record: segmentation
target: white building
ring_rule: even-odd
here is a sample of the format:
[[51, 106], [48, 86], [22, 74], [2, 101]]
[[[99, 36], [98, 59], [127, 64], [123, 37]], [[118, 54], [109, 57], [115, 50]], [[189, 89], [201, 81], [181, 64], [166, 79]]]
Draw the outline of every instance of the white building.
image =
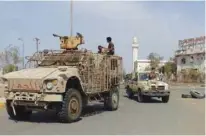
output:
[[175, 53], [175, 58], [177, 66], [177, 73], [187, 69], [193, 69], [197, 70], [201, 72], [205, 72], [205, 36], [200, 36], [202, 37], [194, 38], [193, 38], [182, 40], [179, 41], [179, 48]]
[[[148, 67], [150, 69], [151, 68], [150, 65], [150, 60], [144, 59], [146, 60], [137, 60], [137, 64], [136, 62], [137, 66], [136, 65], [137, 68], [136, 69], [137, 71], [135, 72], [140, 71], [145, 71]], [[161, 62], [160, 60], [159, 67], [160, 67], [164, 66], [166, 62], [167, 63], [169, 61], [163, 60]]]

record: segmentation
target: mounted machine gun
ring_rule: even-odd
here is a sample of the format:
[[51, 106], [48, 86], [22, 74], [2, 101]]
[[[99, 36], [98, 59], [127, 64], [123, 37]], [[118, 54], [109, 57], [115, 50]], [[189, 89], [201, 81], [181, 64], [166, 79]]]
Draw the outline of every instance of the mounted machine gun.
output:
[[78, 33], [77, 34], [76, 36], [60, 36], [56, 34], [53, 34], [54, 37], [59, 37], [61, 44], [60, 42], [60, 47], [61, 49], [72, 50], [78, 50], [78, 46], [82, 44], [84, 44], [84, 38], [82, 34]]

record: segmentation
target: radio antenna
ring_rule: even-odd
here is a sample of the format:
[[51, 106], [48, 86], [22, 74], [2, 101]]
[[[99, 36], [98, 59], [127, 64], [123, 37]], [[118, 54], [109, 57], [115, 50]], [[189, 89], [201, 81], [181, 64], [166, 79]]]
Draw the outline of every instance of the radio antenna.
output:
[[73, 31], [73, 0], [71, 0], [70, 5], [70, 32], [71, 30], [70, 34], [72, 37]]

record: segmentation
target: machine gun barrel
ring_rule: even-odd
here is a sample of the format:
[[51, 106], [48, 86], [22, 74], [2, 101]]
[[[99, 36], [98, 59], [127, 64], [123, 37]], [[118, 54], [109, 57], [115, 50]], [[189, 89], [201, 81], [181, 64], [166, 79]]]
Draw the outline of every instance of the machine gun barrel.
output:
[[53, 34], [54, 37], [57, 37], [61, 38], [63, 36], [56, 35], [58, 34]]

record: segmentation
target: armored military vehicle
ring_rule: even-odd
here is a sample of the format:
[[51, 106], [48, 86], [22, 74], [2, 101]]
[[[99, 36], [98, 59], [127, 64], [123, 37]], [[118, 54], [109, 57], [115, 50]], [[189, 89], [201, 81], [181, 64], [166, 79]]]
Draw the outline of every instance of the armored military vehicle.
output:
[[77, 36], [60, 36], [53, 34], [54, 37], [59, 37], [61, 44], [60, 43], [61, 50], [46, 50], [34, 54], [34, 56], [27, 58], [30, 63], [36, 62], [36, 66], [32, 68], [28, 68], [3, 75], [3, 79], [5, 86], [6, 109], [10, 117], [14, 119], [24, 119], [30, 117], [32, 111], [41, 110], [55, 110], [61, 122], [66, 122], [68, 123], [73, 122], [80, 118], [83, 109], [89, 102], [96, 101], [104, 102], [105, 108], [109, 110], [114, 111], [118, 109], [119, 101], [119, 85], [122, 80], [122, 59], [120, 56], [112, 55], [99, 54], [86, 50], [82, 50], [78, 49], [79, 44], [84, 44], [84, 39], [81, 34], [77, 33]]
[[129, 98], [131, 98], [135, 95], [137, 95], [137, 99], [139, 102], [143, 102], [149, 100], [149, 98], [154, 97], [162, 98], [162, 101], [165, 103], [167, 103], [169, 100], [170, 93], [168, 84], [164, 82], [159, 80], [159, 75], [156, 71], [156, 77], [152, 79], [149, 79], [149, 75], [150, 71], [142, 71], [138, 72], [137, 77], [129, 81], [125, 84], [126, 92]]

